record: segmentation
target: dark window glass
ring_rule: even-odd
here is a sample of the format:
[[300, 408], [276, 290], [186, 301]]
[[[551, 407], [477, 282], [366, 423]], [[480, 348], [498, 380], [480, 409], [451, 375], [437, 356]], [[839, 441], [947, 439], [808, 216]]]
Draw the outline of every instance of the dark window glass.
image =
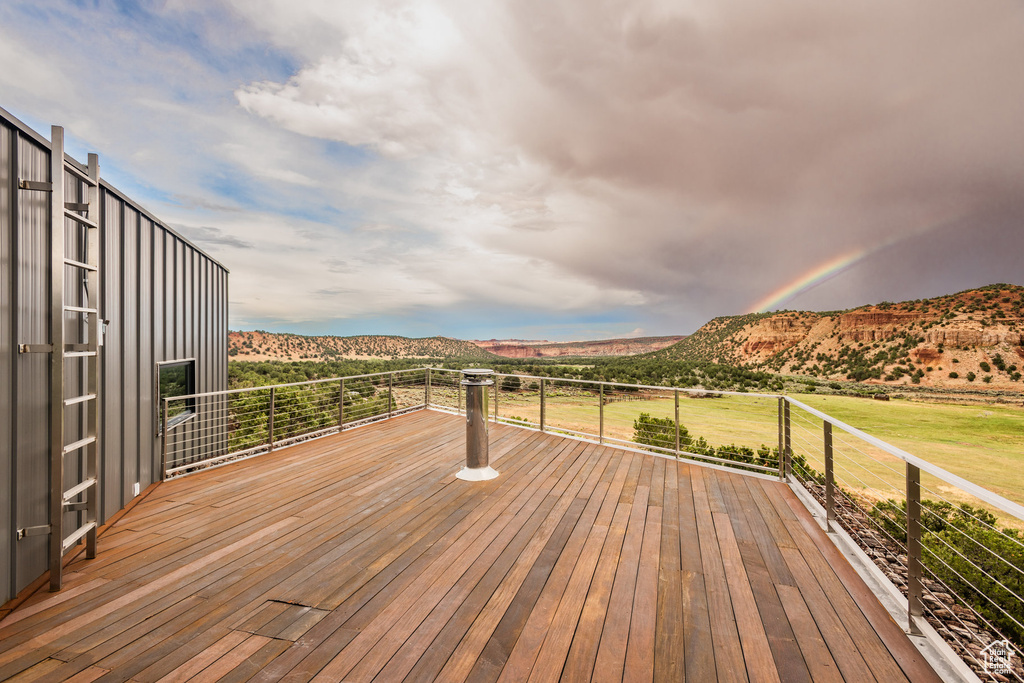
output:
[[[163, 399], [187, 396], [195, 393], [195, 360], [190, 360], [162, 363], [158, 365], [158, 423], [161, 432], [163, 428], [164, 406]], [[195, 414], [195, 398], [187, 398], [182, 400], [173, 400], [169, 403], [167, 413], [168, 426], [172, 427]]]

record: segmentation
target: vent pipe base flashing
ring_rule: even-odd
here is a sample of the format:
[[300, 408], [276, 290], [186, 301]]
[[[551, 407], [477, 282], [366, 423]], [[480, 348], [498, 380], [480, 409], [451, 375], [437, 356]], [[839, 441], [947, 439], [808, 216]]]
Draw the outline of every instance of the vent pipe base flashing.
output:
[[456, 477], [461, 480], [468, 481], [484, 481], [493, 479], [497, 477], [499, 473], [490, 466], [479, 468], [464, 467], [457, 473]]

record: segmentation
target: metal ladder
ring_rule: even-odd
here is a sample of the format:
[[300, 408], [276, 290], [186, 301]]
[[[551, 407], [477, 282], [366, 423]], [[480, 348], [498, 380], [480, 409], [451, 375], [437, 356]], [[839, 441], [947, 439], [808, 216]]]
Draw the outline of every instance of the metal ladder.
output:
[[[51, 238], [51, 343], [47, 345], [19, 345], [19, 352], [47, 352], [51, 353], [50, 376], [50, 526], [23, 530], [28, 534], [49, 533], [49, 578], [51, 592], [61, 589], [64, 556], [85, 538], [87, 558], [96, 557], [98, 520], [99, 356], [100, 331], [99, 306], [99, 216], [100, 208], [98, 155], [89, 153], [87, 170], [64, 158], [64, 128], [52, 126], [50, 182], [20, 180], [19, 189], [51, 192], [50, 230]], [[83, 182], [87, 189], [88, 202], [65, 202], [65, 171]], [[76, 373], [78, 380], [69, 388], [65, 377], [67, 360], [72, 360], [71, 369], [83, 362], [86, 389], [82, 394], [66, 395], [69, 389], [78, 391], [81, 372]], [[81, 256], [67, 257], [65, 241], [66, 218], [71, 221], [79, 235]], [[79, 456], [80, 480], [69, 488], [64, 488], [66, 457]], [[70, 305], [65, 299], [67, 274], [71, 274], [70, 283], [81, 283], [81, 299]], [[69, 434], [66, 411], [74, 405], [80, 410], [81, 423], [77, 434]], [[67, 339], [67, 321], [79, 320], [77, 339]], [[79, 512], [77, 527], [65, 528], [66, 512]]]

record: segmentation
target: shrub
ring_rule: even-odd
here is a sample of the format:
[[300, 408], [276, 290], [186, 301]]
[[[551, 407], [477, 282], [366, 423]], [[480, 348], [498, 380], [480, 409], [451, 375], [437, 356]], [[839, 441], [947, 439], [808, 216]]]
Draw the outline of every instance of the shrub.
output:
[[949, 378], [953, 379], [957, 379], [959, 376], [960, 375], [956, 372], [954, 371], [949, 373]]
[[521, 389], [522, 385], [521, 379], [515, 375], [510, 375], [503, 378], [501, 384], [500, 388], [505, 391], [517, 391]]
[[982, 371], [986, 373], [991, 371], [991, 367], [988, 362], [983, 361], [981, 362], [980, 362], [979, 366]]
[[976, 378], [976, 374], [972, 372], [968, 372], [966, 378], [969, 382], [973, 382]]
[[[1024, 604], [1016, 597], [1024, 587], [1024, 539], [1017, 530], [997, 528], [995, 516], [985, 510], [961, 503], [957, 508], [945, 501], [922, 500], [922, 561], [927, 571], [969, 604], [1019, 647], [1024, 646]], [[869, 513], [892, 538], [905, 538], [905, 503], [888, 500], [875, 505]]]
[[[671, 418], [662, 418], [654, 417], [643, 411], [634, 421], [634, 432], [633, 441], [635, 442], [670, 450], [675, 450], [676, 422]], [[679, 427], [680, 443], [681, 447], [688, 446], [691, 441], [688, 430], [681, 423]]]

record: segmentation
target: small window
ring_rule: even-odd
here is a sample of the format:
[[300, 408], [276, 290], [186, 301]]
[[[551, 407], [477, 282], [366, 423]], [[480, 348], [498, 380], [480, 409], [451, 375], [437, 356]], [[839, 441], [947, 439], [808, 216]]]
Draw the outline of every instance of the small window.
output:
[[[159, 433], [163, 431], [163, 425], [164, 399], [182, 396], [189, 396], [195, 393], [195, 359], [162, 362], [157, 364], [158, 386], [157, 405], [158, 416], [157, 420]], [[172, 427], [192, 417], [195, 413], [195, 398], [176, 401], [171, 401], [167, 413], [168, 427]]]

